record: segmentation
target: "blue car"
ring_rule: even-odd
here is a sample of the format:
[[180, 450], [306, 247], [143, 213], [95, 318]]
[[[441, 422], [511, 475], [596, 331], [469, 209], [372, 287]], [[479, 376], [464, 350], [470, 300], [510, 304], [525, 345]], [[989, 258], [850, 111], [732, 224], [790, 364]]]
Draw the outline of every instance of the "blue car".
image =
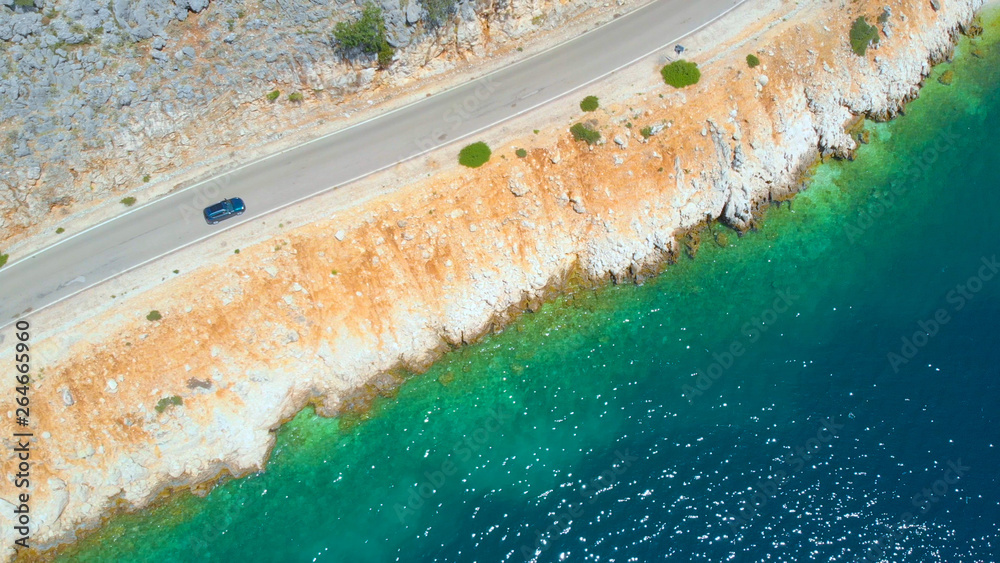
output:
[[235, 216], [242, 215], [245, 211], [245, 204], [241, 198], [229, 198], [208, 207], [204, 209], [204, 215], [205, 219], [208, 224], [215, 224], [225, 219]]

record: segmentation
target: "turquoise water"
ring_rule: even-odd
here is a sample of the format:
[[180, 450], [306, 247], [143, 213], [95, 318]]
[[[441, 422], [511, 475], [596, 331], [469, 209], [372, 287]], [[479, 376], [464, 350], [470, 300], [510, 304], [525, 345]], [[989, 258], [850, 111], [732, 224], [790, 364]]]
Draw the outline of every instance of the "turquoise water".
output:
[[769, 211], [761, 229], [723, 247], [706, 237], [696, 261], [684, 260], [650, 283], [578, 292], [527, 316], [503, 333], [446, 357], [354, 424], [304, 413], [283, 427], [267, 471], [217, 487], [203, 499], [183, 494], [138, 515], [120, 516], [58, 557], [67, 561], [638, 561], [995, 561], [1000, 557], [997, 407], [1000, 402], [1000, 278], [990, 265], [1000, 253], [998, 150], [992, 135], [1000, 129], [1000, 52], [980, 39], [981, 57], [973, 57], [967, 40], [954, 64], [955, 84], [948, 88], [932, 80], [904, 118], [870, 127], [873, 140], [853, 162], [824, 164], [794, 204]]

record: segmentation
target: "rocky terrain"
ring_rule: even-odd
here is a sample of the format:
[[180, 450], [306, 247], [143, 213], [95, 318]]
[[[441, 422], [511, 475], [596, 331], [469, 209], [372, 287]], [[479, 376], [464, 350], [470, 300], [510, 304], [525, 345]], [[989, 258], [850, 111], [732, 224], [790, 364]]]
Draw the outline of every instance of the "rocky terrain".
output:
[[[259, 155], [258, 149], [283, 139], [300, 141], [337, 126], [366, 105], [349, 102], [398, 100], [432, 76], [438, 86], [446, 86], [445, 73], [482, 67], [523, 45], [539, 45], [539, 35], [553, 41], [573, 26], [610, 19], [612, 12], [594, 0], [555, 1], [489, 0], [380, 0], [388, 43], [396, 49], [391, 65], [380, 69], [375, 56], [354, 52], [346, 58], [333, 37], [334, 24], [357, 17], [363, 2], [299, 0], [251, 3], [228, 0], [0, 0], [0, 136], [5, 157], [17, 165], [0, 168], [0, 252], [21, 256], [58, 240], [52, 231], [62, 226], [69, 234], [124, 211], [119, 199], [133, 196], [141, 203], [168, 191], [208, 167], [231, 167]], [[272, 102], [265, 97], [276, 89], [281, 94]]]
[[[801, 172], [824, 155], [848, 156], [857, 147], [858, 135], [847, 130], [860, 116], [889, 118], [917, 94], [933, 63], [950, 55], [958, 33], [981, 6], [981, 0], [814, 2], [767, 0], [750, 4], [687, 40], [703, 72], [699, 84], [679, 90], [664, 85], [658, 73], [662, 58], [657, 55], [587, 88], [602, 101], [598, 112], [583, 114], [572, 99], [541, 114], [528, 114], [483, 135], [494, 149], [492, 161], [472, 171], [456, 167], [453, 151], [408, 185], [392, 169], [361, 182], [396, 187], [366, 202], [344, 205], [351, 191], [336, 190], [289, 212], [305, 220], [250, 236], [233, 231], [84, 294], [34, 317], [36, 326], [60, 326], [41, 334], [33, 349], [44, 365], [33, 392], [33, 416], [37, 422], [33, 542], [44, 548], [68, 542], [116, 508], [140, 509], [166, 489], [210, 483], [221, 474], [241, 475], [264, 467], [277, 427], [311, 401], [328, 414], [363, 408], [374, 397], [398, 385], [400, 368], [415, 369], [532, 309], [572, 277], [593, 280], [639, 278], [694, 246], [693, 238], [678, 239], [710, 217], [738, 229], [752, 228], [756, 208], [801, 189]], [[6, 478], [0, 486], [0, 545], [10, 556], [13, 456], [0, 461]], [[860, 57], [847, 42], [852, 23], [860, 16], [879, 23], [880, 43]], [[573, 140], [568, 127], [582, 120], [601, 133], [602, 141], [592, 145]], [[748, 68], [746, 54], [759, 56], [760, 66]], [[8, 413], [4, 436], [14, 428]], [[0, 354], [8, 354], [10, 342], [0, 344]], [[192, 267], [167, 273], [185, 261]], [[51, 556], [31, 551], [24, 558]]]

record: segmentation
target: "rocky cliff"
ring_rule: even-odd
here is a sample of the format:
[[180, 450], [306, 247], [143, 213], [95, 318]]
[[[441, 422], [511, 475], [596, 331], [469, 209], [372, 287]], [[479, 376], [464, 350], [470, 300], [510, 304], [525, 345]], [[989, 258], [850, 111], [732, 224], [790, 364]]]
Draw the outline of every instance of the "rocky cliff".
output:
[[[752, 228], [755, 208], [799, 190], [802, 170], [824, 155], [850, 155], [857, 139], [844, 129], [859, 116], [890, 117], [916, 95], [933, 62], [949, 56], [959, 29], [973, 18], [980, 0], [943, 0], [939, 2], [802, 2], [794, 6], [776, 0], [751, 4], [686, 41], [703, 74], [699, 84], [678, 90], [662, 84], [657, 56], [587, 88], [601, 99], [601, 110], [583, 115], [572, 99], [483, 135], [495, 148], [492, 161], [472, 171], [441, 163], [408, 184], [392, 169], [366, 181], [395, 188], [361, 204], [338, 207], [336, 192], [310, 202], [301, 215], [319, 219], [304, 226], [274, 229], [252, 246], [236, 232], [222, 235], [223, 242], [190, 250], [193, 269], [172, 277], [164, 264], [145, 269], [155, 284], [113, 304], [100, 287], [85, 321], [50, 332], [35, 345], [45, 367], [33, 392], [38, 431], [33, 541], [44, 547], [70, 541], [115, 507], [142, 508], [165, 489], [209, 482], [223, 472], [238, 475], [262, 468], [273, 443], [273, 430], [311, 401], [330, 414], [364, 406], [371, 397], [398, 384], [394, 369], [422, 367], [441, 353], [500, 326], [520, 311], [531, 310], [574, 271], [591, 280], [637, 276], [682, 251], [676, 237], [709, 218], [720, 218], [737, 229]], [[852, 51], [847, 38], [853, 22], [862, 15], [879, 24], [880, 42], [861, 57]], [[12, 485], [8, 478], [0, 487], [0, 539], [10, 554]], [[586, 121], [603, 136], [594, 146], [573, 139], [567, 128], [576, 121]], [[57, 307], [38, 316], [35, 324], [55, 323], [64, 312]], [[745, 57], [753, 52], [763, 64], [749, 69]], [[2, 461], [5, 476], [13, 474], [14, 458]], [[527, 119], [543, 129], [533, 135]], [[146, 319], [153, 308], [162, 318]]]

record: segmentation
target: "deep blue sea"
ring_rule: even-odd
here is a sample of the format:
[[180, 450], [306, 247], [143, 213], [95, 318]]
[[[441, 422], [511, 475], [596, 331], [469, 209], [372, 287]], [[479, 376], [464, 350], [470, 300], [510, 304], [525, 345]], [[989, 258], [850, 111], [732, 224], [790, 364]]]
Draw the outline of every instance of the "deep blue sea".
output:
[[[450, 354], [359, 419], [323, 419], [307, 411], [283, 427], [267, 471], [218, 486], [203, 498], [183, 493], [138, 514], [119, 516], [57, 557], [66, 561], [478, 561], [722, 562], [727, 561], [794, 561], [991, 562], [1000, 560], [1000, 262], [1000, 144], [1000, 47], [982, 38], [963, 41], [955, 61], [939, 66], [905, 116], [886, 124], [866, 124], [872, 138], [853, 161], [819, 165], [806, 191], [787, 204], [768, 210], [760, 229], [741, 238], [719, 226], [705, 234], [696, 260], [684, 258], [649, 283], [575, 291], [478, 344]], [[956, 74], [951, 87], [935, 80], [947, 68]]]

